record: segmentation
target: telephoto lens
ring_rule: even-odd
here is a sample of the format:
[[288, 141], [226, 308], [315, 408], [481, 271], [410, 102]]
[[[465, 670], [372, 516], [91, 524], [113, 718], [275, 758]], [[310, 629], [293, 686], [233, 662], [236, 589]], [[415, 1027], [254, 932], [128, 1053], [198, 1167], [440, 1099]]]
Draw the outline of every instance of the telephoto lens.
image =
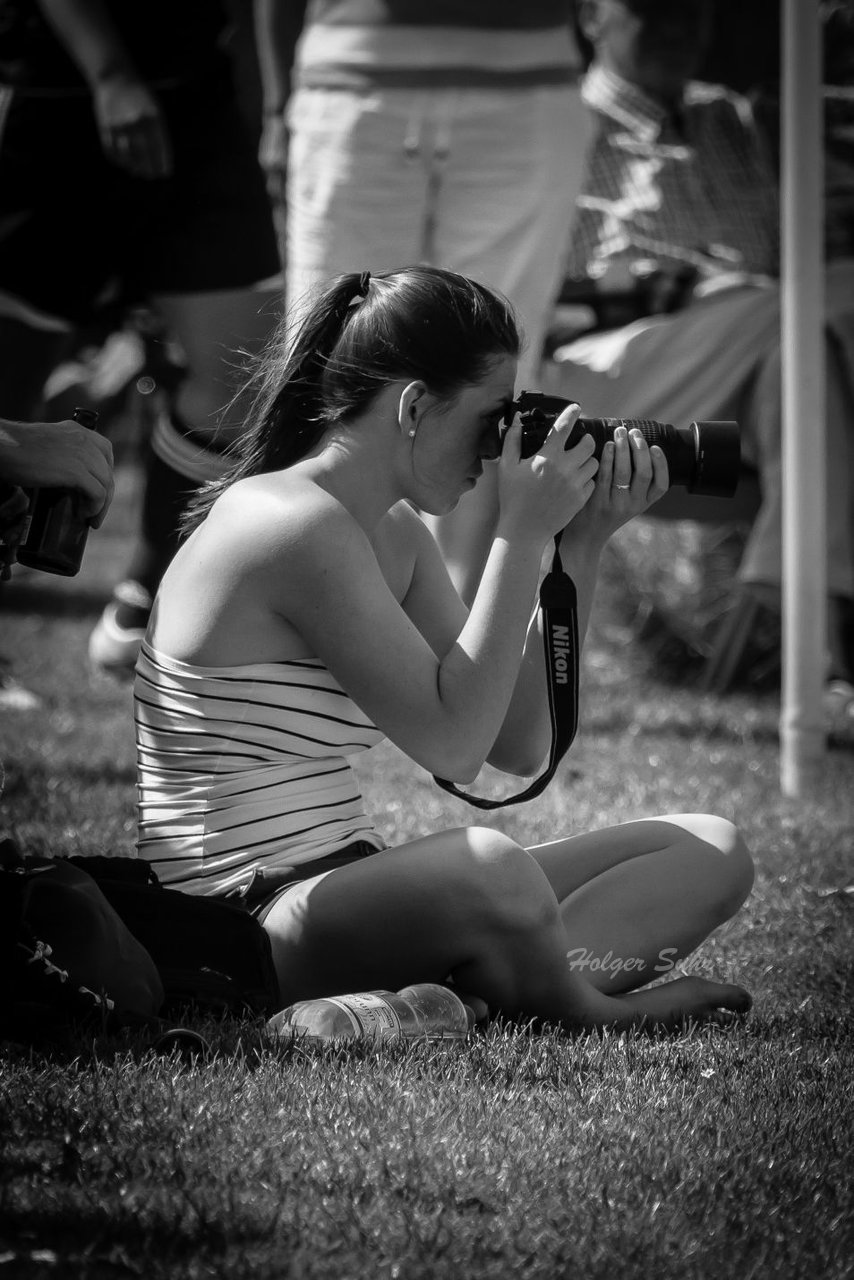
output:
[[[681, 428], [649, 419], [578, 417], [564, 448], [572, 448], [584, 434], [592, 435], [595, 443], [594, 456], [600, 461], [604, 444], [613, 439], [616, 427], [637, 428], [650, 446], [658, 444], [668, 461], [670, 485], [682, 485], [693, 494], [732, 498], [737, 487], [741, 468], [740, 432], [737, 423], [732, 421], [693, 422], [687, 427]], [[519, 414], [522, 427], [522, 457], [529, 457], [540, 449], [555, 420], [572, 401], [538, 392], [523, 391], [507, 410], [504, 423], [509, 426], [515, 414]]]

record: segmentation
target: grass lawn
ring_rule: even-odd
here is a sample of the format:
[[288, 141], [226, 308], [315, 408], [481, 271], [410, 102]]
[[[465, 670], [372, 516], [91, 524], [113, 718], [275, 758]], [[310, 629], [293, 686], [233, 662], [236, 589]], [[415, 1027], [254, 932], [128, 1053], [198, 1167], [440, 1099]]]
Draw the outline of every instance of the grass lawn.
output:
[[[315, 1052], [270, 1046], [259, 1024], [198, 1023], [217, 1053], [190, 1066], [149, 1053], [145, 1036], [80, 1043], [78, 1052], [53, 1060], [9, 1046], [0, 1055], [0, 1277], [345, 1277], [349, 1280], [505, 1277], [841, 1277], [854, 1275], [854, 1062], [852, 932], [854, 920], [854, 740], [835, 739], [809, 801], [795, 803], [779, 798], [776, 696], [711, 698], [658, 680], [622, 622], [617, 580], [605, 577], [586, 653], [584, 710], [577, 744], [544, 798], [486, 819], [525, 842], [666, 811], [711, 810], [737, 821], [753, 848], [758, 870], [753, 896], [738, 917], [690, 959], [689, 971], [744, 983], [756, 1006], [744, 1026], [656, 1039], [605, 1034], [572, 1039], [494, 1025], [461, 1046], [417, 1045]], [[125, 471], [106, 527], [92, 536], [81, 576], [69, 581], [39, 575], [17, 578], [0, 602], [1, 650], [15, 656], [15, 675], [45, 699], [37, 713], [7, 713], [0, 728], [6, 783], [0, 819], [29, 852], [129, 854], [134, 848], [134, 759], [130, 689], [87, 672], [86, 639], [112, 581], [123, 567], [135, 502], [133, 474]], [[390, 747], [380, 747], [359, 766], [369, 800], [389, 841], [484, 818], [440, 791]]]

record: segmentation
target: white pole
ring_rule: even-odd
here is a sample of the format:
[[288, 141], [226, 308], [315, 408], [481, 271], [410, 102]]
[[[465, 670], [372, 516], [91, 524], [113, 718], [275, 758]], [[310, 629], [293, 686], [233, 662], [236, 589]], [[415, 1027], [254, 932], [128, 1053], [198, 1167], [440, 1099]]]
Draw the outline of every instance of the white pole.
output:
[[824, 236], [821, 25], [817, 0], [784, 0], [782, 67], [782, 329], [783, 409], [783, 678], [780, 722], [782, 794], [804, 799], [819, 774], [826, 747], [822, 716], [822, 694], [825, 672], [826, 617], [825, 416], [823, 314]]

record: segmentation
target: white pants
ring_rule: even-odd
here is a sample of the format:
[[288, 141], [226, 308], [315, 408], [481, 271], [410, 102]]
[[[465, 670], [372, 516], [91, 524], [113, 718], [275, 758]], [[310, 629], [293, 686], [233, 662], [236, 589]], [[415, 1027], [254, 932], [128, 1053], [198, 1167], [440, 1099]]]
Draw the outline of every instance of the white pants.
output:
[[520, 386], [533, 385], [544, 334], [563, 272], [563, 257], [579, 186], [590, 125], [577, 88], [565, 86], [506, 90], [389, 90], [367, 91], [300, 89], [288, 107], [291, 136], [288, 164], [287, 273], [289, 315], [297, 315], [307, 296], [330, 277], [343, 272], [393, 269], [420, 261], [455, 270], [505, 293], [516, 310], [528, 343], [520, 371]]

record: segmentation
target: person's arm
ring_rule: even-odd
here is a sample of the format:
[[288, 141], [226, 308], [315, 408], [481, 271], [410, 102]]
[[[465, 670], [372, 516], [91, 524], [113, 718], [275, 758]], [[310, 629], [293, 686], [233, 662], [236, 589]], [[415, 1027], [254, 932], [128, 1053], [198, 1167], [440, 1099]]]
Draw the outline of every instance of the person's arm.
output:
[[137, 176], [151, 179], [169, 175], [172, 169], [172, 156], [168, 131], [156, 98], [144, 82], [133, 61], [132, 52], [126, 48], [102, 0], [37, 0], [43, 14], [85, 78], [91, 92], [96, 120], [104, 152], [112, 162]]
[[[416, 513], [408, 509], [397, 514], [397, 522], [408, 527], [400, 529], [400, 537], [407, 536], [413, 547], [413, 566], [411, 579], [402, 604], [406, 613], [440, 659], [450, 652], [465, 624], [469, 612], [456, 590], [433, 535]], [[505, 720], [486, 762], [507, 773], [528, 774], [535, 772], [547, 748], [549, 724], [541, 633], [535, 616], [530, 623], [518, 676]], [[509, 721], [513, 727], [505, 733]]]
[[275, 200], [284, 199], [288, 136], [285, 120], [285, 109], [291, 92], [291, 73], [296, 45], [303, 23], [307, 0], [290, 0], [289, 4], [278, 0], [254, 0], [254, 20], [258, 62], [262, 89], [262, 128], [259, 146], [259, 162], [266, 175], [269, 193]]
[[[565, 531], [561, 543], [561, 558], [576, 587], [580, 647], [584, 641], [593, 600], [602, 548], [615, 529], [656, 501], [667, 488], [666, 462], [660, 451], [651, 455], [642, 439], [640, 448], [632, 448], [627, 437], [621, 435], [617, 447], [618, 480], [631, 483], [632, 489], [611, 493], [615, 450], [606, 448], [591, 500]], [[551, 731], [542, 632], [542, 614], [537, 608], [530, 620], [513, 697], [486, 762], [503, 772], [530, 776], [540, 767], [549, 749]], [[450, 650], [468, 614], [455, 590], [432, 536], [419, 520], [413, 575], [403, 608], [440, 657]], [[550, 540], [545, 549], [541, 577], [551, 568], [554, 546]]]
[[259, 68], [262, 88], [262, 103], [264, 115], [281, 117], [290, 95], [290, 82], [295, 50], [303, 23], [308, 0], [288, 0], [287, 4], [279, 0], [254, 0], [254, 20]]
[[597, 466], [589, 437], [569, 452], [563, 449], [570, 420], [556, 428], [536, 459], [519, 460], [521, 428], [511, 427], [499, 465], [501, 511], [496, 534], [475, 601], [447, 652], [439, 656], [396, 600], [384, 578], [370, 539], [339, 503], [296, 475], [285, 496], [253, 484], [251, 503], [232, 489], [215, 507], [218, 517], [204, 542], [212, 564], [224, 555], [235, 559], [234, 534], [239, 535], [240, 579], [300, 636], [374, 724], [424, 769], [458, 781], [471, 781], [479, 772], [498, 734], [514, 690], [546, 542], [589, 499]]
[[[601, 554], [609, 538], [620, 527], [662, 497], [668, 486], [666, 458], [658, 447], [650, 451], [638, 432], [633, 442], [624, 432], [618, 432], [616, 443], [605, 446], [591, 499], [564, 530], [560, 545], [561, 563], [576, 587], [579, 653], [583, 647], [597, 583]], [[488, 759], [492, 765], [515, 773], [521, 744], [525, 744], [528, 760], [523, 772], [533, 773], [542, 762], [550, 744], [551, 726], [548, 711], [541, 611], [537, 610], [530, 626], [516, 689], [499, 735]], [[553, 550], [551, 544], [546, 550], [544, 570], [551, 569]], [[613, 479], [629, 484], [629, 489], [614, 490]]]

